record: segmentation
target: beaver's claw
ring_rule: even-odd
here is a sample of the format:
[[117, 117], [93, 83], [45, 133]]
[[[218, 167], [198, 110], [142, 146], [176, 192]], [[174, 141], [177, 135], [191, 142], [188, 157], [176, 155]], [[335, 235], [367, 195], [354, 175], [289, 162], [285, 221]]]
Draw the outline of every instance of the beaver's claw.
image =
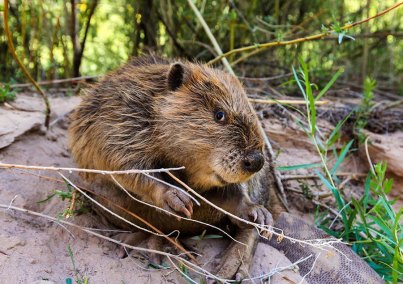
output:
[[244, 212], [248, 214], [245, 217], [251, 221], [261, 225], [266, 225], [271, 226], [273, 223], [273, 219], [271, 213], [265, 208], [262, 206], [257, 205], [253, 206], [250, 206], [248, 211]]
[[[247, 221], [253, 222], [263, 226], [271, 226], [273, 223], [273, 219], [271, 213], [264, 207], [259, 205], [253, 204], [249, 204], [241, 207], [239, 211], [238, 216]], [[245, 222], [237, 221], [236, 222], [236, 223], [239, 227], [244, 228], [248, 227], [248, 226]]]
[[184, 215], [188, 218], [192, 218], [191, 217], [193, 213], [193, 204], [190, 197], [184, 193], [176, 189], [170, 188], [165, 191], [163, 195], [163, 208], [173, 213]]

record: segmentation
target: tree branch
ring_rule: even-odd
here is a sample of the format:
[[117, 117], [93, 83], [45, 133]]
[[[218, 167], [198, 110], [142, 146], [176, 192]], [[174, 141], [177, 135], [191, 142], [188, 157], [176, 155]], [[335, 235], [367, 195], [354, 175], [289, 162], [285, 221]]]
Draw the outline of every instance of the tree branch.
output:
[[[281, 46], [294, 44], [309, 41], [321, 39], [331, 34], [337, 32], [334, 30], [331, 30], [318, 34], [306, 37], [299, 38], [292, 40], [271, 42], [243, 47], [231, 50], [218, 56], [206, 64], [209, 65], [216, 63], [216, 62], [233, 54], [253, 50], [263, 50], [270, 47], [277, 46]], [[402, 1], [383, 11], [371, 17], [349, 24], [343, 26], [340, 30], [347, 30], [381, 16], [397, 8], [402, 5], [403, 5], [403, 1]]]

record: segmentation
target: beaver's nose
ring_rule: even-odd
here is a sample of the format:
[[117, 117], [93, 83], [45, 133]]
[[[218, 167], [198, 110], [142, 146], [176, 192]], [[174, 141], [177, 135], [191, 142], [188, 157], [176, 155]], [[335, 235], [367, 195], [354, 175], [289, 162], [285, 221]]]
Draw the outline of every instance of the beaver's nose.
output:
[[262, 152], [260, 151], [254, 151], [247, 153], [243, 161], [243, 169], [248, 172], [254, 173], [257, 172], [263, 167], [264, 163], [264, 157]]

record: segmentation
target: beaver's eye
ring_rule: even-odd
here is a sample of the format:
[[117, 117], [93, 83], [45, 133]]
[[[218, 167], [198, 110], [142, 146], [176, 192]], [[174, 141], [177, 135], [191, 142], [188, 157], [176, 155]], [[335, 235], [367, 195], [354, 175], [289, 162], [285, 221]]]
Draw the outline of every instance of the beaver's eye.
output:
[[224, 123], [226, 119], [225, 114], [223, 111], [217, 111], [215, 114], [215, 121], [220, 123]]

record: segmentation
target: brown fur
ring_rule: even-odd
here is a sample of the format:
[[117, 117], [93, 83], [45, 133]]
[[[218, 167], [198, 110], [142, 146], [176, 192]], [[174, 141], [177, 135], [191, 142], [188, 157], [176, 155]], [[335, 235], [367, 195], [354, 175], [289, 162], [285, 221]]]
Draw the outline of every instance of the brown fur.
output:
[[[233, 76], [221, 71], [185, 61], [172, 62], [167, 60], [153, 57], [136, 58], [116, 71], [109, 74], [91, 88], [84, 91], [83, 101], [72, 115], [72, 123], [69, 129], [70, 138], [69, 143], [73, 156], [80, 167], [105, 170], [146, 169], [185, 166], [184, 170], [175, 173], [186, 183], [214, 203], [226, 210], [241, 217], [253, 220], [257, 215], [257, 222], [271, 224], [271, 215], [263, 206], [268, 198], [268, 187], [270, 183], [266, 176], [269, 167], [266, 162], [262, 170], [255, 174], [246, 171], [240, 166], [246, 154], [252, 151], [263, 151], [264, 143], [258, 127], [259, 120], [249, 106], [246, 95], [239, 81]], [[216, 225], [226, 221], [226, 216], [207, 205], [194, 206], [188, 196], [143, 175], [133, 174], [116, 176], [117, 180], [130, 192], [144, 201], [177, 213]], [[97, 186], [102, 194], [107, 196], [113, 201], [141, 216], [163, 231], [168, 232], [178, 229], [183, 233], [197, 234], [203, 231], [203, 227], [193, 222], [181, 221], [131, 200], [107, 176], [97, 175], [86, 175], [86, 179]], [[214, 113], [219, 110], [225, 111], [225, 123], [219, 123], [214, 120]], [[165, 174], [154, 174], [159, 178], [174, 184]], [[129, 227], [125, 224], [109, 216], [111, 220], [122, 227]], [[134, 222], [139, 223], [123, 212], [115, 211]]]

